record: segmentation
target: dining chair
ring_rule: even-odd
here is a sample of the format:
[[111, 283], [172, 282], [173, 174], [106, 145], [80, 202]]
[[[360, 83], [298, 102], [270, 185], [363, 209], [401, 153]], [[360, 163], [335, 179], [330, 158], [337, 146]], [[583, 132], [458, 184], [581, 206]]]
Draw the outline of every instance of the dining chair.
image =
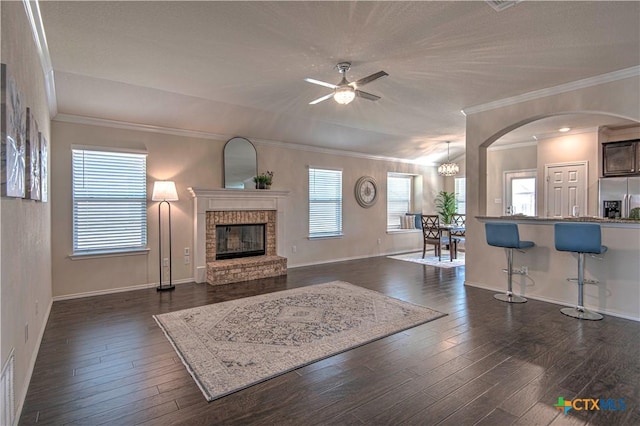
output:
[[453, 214], [452, 217], [452, 224], [462, 229], [452, 229], [450, 232], [450, 237], [455, 240], [456, 246], [456, 250], [457, 252], [457, 247], [459, 243], [465, 243], [465, 236], [466, 214]]
[[438, 256], [439, 261], [441, 261], [442, 244], [448, 245], [450, 250], [450, 260], [453, 260], [455, 251], [455, 241], [450, 241], [449, 237], [442, 237], [442, 230], [440, 226], [440, 222], [439, 215], [421, 215], [423, 235], [423, 250], [422, 257], [424, 260], [427, 245], [433, 245], [434, 247], [435, 255]]

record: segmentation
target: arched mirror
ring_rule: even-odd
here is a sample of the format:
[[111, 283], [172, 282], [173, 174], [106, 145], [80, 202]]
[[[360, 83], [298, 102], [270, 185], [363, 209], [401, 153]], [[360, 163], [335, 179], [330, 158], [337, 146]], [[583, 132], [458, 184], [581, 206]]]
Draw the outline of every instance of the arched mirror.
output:
[[235, 137], [226, 142], [224, 149], [224, 161], [223, 165], [224, 171], [224, 188], [245, 189], [252, 189], [256, 186], [252, 178], [257, 175], [257, 154], [254, 145], [247, 139], [240, 137]]

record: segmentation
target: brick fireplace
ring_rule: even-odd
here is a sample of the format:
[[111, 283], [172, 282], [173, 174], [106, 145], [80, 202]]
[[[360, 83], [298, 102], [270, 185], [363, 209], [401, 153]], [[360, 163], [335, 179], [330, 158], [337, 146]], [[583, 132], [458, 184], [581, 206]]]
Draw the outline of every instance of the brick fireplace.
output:
[[[212, 285], [216, 285], [286, 274], [286, 257], [282, 256], [285, 237], [285, 215], [287, 191], [219, 189], [211, 190], [189, 188], [194, 200], [194, 277], [197, 282], [207, 282]], [[265, 224], [265, 255], [220, 260], [216, 258], [216, 228], [221, 226]]]

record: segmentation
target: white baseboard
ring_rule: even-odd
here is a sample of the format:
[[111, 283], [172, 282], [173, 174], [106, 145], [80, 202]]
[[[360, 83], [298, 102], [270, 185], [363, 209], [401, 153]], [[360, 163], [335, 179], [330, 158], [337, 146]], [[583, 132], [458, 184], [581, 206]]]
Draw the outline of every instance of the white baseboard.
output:
[[[149, 283], [145, 284], [123, 287], [101, 290], [64, 295], [54, 296], [53, 301], [69, 300], [72, 299], [111, 294], [115, 293], [131, 291], [157, 287], [160, 283]], [[182, 284], [195, 282], [193, 278], [185, 278], [187, 279], [175, 280], [171, 282], [174, 284]]]
[[364, 255], [349, 257], [340, 258], [328, 260], [311, 262], [291, 265], [288, 265], [288, 269], [295, 269], [295, 268], [333, 263], [354, 260], [385, 256], [389, 256], [406, 253], [421, 252], [423, 248], [419, 247], [421, 248], [408, 250], [406, 249], [393, 251], [391, 252], [375, 254]]
[[30, 383], [41, 344], [51, 311], [53, 302], [53, 298], [49, 303], [43, 318], [43, 323], [36, 342], [33, 353], [29, 362], [25, 376], [24, 382], [22, 387], [22, 391], [17, 400], [16, 417], [14, 420], [14, 426], [18, 424], [22, 411]]
[[[640, 322], [640, 317], [635, 317], [633, 316], [595, 307], [586, 307], [599, 313], [624, 319]], [[562, 306], [571, 307], [575, 307], [575, 304], [569, 303], [555, 299], [534, 295], [525, 294], [525, 297], [529, 299], [541, 301], [550, 303]], [[504, 292], [506, 289], [491, 287], [484, 284], [473, 282], [465, 280], [464, 286], [466, 285], [496, 292]]]

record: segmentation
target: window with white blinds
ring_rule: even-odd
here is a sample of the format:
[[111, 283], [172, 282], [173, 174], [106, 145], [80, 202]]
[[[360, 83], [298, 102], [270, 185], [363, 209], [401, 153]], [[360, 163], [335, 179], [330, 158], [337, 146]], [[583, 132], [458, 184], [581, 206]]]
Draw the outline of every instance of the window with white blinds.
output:
[[315, 238], [342, 236], [342, 170], [337, 170], [313, 168], [309, 167], [309, 238]]
[[412, 200], [413, 175], [404, 175], [392, 173], [388, 173], [387, 178], [387, 230], [391, 230], [402, 229], [402, 219], [407, 213], [411, 212]]
[[73, 255], [122, 252], [146, 249], [147, 241], [146, 176], [146, 154], [102, 151], [86, 149], [72, 149], [72, 188], [73, 210]]
[[460, 178], [455, 178], [455, 187], [454, 189], [455, 193], [456, 213], [461, 214], [466, 214], [466, 178], [462, 177]]

